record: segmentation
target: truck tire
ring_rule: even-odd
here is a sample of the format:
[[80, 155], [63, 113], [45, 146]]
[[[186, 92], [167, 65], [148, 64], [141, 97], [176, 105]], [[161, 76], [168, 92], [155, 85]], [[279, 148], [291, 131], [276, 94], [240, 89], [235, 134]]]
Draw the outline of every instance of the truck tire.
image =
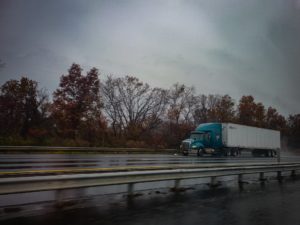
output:
[[201, 148], [197, 150], [197, 156], [202, 157], [203, 155], [203, 148], [202, 150]]
[[226, 156], [226, 157], [230, 156], [230, 150], [226, 149], [224, 151], [224, 156]]
[[182, 152], [183, 156], [188, 156], [188, 153], [186, 152], [187, 153], [183, 152], [183, 154]]
[[266, 157], [270, 157], [270, 153], [269, 150], [266, 150], [264, 156]]

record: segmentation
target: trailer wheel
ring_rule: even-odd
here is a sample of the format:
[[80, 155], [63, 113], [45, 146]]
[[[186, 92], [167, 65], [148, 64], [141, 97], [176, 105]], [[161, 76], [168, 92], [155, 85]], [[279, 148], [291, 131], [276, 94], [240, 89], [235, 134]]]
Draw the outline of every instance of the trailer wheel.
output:
[[269, 157], [270, 155], [268, 150], [264, 152], [266, 153], [265, 154], [264, 153], [265, 157]]

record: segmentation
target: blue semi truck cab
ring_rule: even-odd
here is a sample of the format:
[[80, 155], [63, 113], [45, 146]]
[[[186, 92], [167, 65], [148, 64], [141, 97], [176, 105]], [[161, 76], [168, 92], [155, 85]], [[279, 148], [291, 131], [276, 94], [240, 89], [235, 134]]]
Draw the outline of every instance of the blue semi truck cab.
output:
[[220, 123], [203, 123], [205, 124], [201, 124], [195, 129], [196, 130], [191, 132], [190, 137], [187, 139], [183, 140], [180, 147], [183, 154], [187, 155], [192, 152], [196, 152], [198, 156], [201, 156], [206, 153], [207, 154], [220, 154], [222, 151], [223, 146], [222, 139], [222, 124]]

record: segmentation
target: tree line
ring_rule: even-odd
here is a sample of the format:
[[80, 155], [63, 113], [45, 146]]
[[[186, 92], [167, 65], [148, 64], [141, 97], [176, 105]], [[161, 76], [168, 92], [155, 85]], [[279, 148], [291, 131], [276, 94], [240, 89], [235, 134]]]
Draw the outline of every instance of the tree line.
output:
[[242, 96], [237, 103], [230, 95], [202, 94], [196, 94], [194, 87], [189, 87], [183, 84], [175, 83], [168, 89], [153, 87], [133, 76], [117, 77], [110, 75], [100, 81], [98, 68], [93, 68], [84, 74], [80, 65], [73, 63], [66, 74], [61, 76], [59, 85], [50, 98], [46, 91], [38, 87], [38, 82], [23, 76], [20, 80], [9, 80], [2, 85], [0, 91], [0, 145], [45, 145], [135, 147], [173, 148], [178, 147], [182, 139], [186, 138], [191, 130], [201, 123], [212, 122], [230, 122], [259, 127], [280, 130], [282, 135], [287, 138], [289, 146], [300, 147], [300, 114], [290, 115], [286, 118], [273, 107], [266, 107], [260, 102], [256, 102], [253, 96]]

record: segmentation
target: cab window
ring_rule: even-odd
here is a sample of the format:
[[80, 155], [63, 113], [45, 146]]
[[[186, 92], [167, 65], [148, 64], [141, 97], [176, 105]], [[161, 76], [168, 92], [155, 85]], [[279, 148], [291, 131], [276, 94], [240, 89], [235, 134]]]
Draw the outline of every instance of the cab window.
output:
[[203, 136], [206, 134], [202, 133], [192, 133], [190, 137], [192, 139], [203, 141], [205, 137]]

